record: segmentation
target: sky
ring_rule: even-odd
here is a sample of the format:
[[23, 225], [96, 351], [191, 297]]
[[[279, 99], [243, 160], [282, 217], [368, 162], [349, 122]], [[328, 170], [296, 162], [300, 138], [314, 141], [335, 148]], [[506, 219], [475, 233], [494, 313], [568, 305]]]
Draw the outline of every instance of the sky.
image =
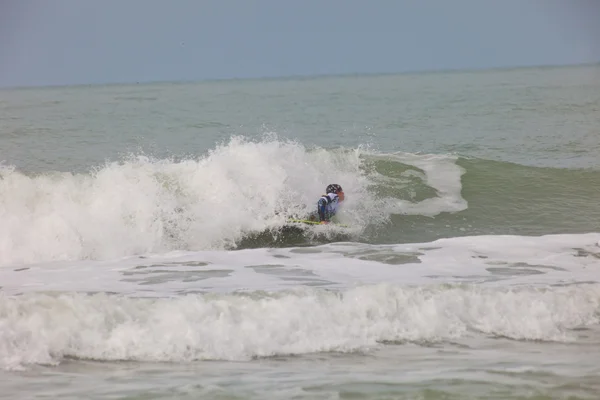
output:
[[600, 62], [600, 0], [301, 0], [0, 0], [0, 87], [162, 81], [191, 81], [217, 79], [352, 74], [390, 73], [428, 70], [473, 69], [520, 66], [577, 64]]

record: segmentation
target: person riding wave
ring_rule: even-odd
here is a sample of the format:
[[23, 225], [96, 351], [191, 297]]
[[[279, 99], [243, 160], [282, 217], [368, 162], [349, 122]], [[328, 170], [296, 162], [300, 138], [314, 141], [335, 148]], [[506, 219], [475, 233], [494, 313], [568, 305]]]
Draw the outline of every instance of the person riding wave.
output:
[[317, 203], [317, 213], [319, 220], [321, 224], [326, 224], [330, 222], [332, 217], [337, 213], [340, 205], [345, 200], [345, 196], [343, 190], [341, 186], [337, 184], [331, 184], [326, 187], [326, 194], [322, 195], [319, 199]]

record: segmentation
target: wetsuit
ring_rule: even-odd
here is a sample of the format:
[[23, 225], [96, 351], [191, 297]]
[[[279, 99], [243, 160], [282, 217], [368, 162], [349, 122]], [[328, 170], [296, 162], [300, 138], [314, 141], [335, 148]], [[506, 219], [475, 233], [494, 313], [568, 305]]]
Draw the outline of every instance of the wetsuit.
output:
[[328, 221], [337, 213], [339, 205], [339, 199], [337, 194], [333, 193], [329, 193], [324, 195], [318, 200], [317, 207], [319, 221]]

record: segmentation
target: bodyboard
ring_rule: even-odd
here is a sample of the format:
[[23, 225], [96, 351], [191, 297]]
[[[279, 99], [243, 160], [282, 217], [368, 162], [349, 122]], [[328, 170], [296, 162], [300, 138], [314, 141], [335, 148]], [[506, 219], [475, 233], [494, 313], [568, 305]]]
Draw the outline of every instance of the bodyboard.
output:
[[[302, 223], [312, 225], [320, 225], [322, 224], [318, 221], [315, 221], [299, 219], [288, 219], [288, 222], [297, 223]], [[329, 223], [337, 226], [344, 227], [348, 228], [349, 226], [347, 225], [334, 222], [331, 222]]]

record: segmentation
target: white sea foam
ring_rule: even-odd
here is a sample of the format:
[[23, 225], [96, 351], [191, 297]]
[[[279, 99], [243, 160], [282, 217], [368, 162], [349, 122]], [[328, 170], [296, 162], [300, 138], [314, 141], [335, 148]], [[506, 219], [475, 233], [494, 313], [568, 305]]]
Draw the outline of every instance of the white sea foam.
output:
[[417, 202], [413, 202], [405, 199], [396, 199], [390, 200], [390, 212], [402, 214], [434, 216], [443, 212], [456, 212], [464, 210], [468, 207], [468, 203], [461, 195], [462, 186], [461, 177], [466, 171], [456, 163], [458, 157], [446, 155], [436, 155], [428, 154], [422, 155], [399, 152], [392, 154], [384, 154], [373, 157], [393, 161], [414, 167], [419, 170], [406, 171], [404, 175], [417, 176], [428, 186], [436, 191], [438, 195]]
[[226, 293], [236, 291], [282, 290], [302, 286], [342, 289], [361, 284], [377, 284], [382, 282], [404, 285], [424, 285], [444, 283], [476, 283], [488, 286], [571, 284], [581, 282], [600, 282], [600, 248], [597, 244], [600, 233], [553, 235], [538, 237], [512, 236], [482, 236], [442, 239], [427, 243], [414, 243], [391, 245], [373, 245], [349, 242], [297, 248], [268, 248], [225, 251], [176, 252], [103, 261], [67, 261], [0, 268], [0, 282], [5, 293], [14, 294], [41, 291], [98, 291], [147, 296], [177, 295], [202, 291]]
[[329, 351], [364, 351], [386, 341], [443, 341], [480, 335], [502, 336], [517, 340], [578, 341], [576, 328], [597, 324], [600, 313], [600, 249], [597, 245], [600, 234], [579, 235], [553, 235], [541, 237], [489, 236], [444, 239], [429, 243], [382, 245], [337, 243], [307, 248], [260, 249], [229, 251], [181, 252], [108, 261], [62, 262], [0, 269], [3, 293], [0, 297], [0, 366], [8, 370], [32, 364], [58, 362], [66, 357], [106, 360], [183, 361], [202, 359], [241, 360], [264, 356]]
[[356, 288], [340, 293], [311, 289], [272, 294], [234, 295], [189, 295], [176, 298], [142, 299], [103, 294], [89, 295], [68, 293], [59, 295], [31, 294], [14, 297], [0, 296], [0, 366], [5, 369], [19, 368], [33, 363], [52, 364], [68, 357], [102, 360], [183, 361], [204, 359], [219, 360], [247, 360], [255, 357], [316, 352], [369, 350], [383, 341], [441, 341], [482, 334], [506, 337], [519, 340], [572, 341], [576, 334], [569, 329], [597, 323], [600, 309], [600, 284], [542, 289], [528, 288], [485, 288], [473, 286], [458, 286], [402, 287], [383, 284]]
[[254, 142], [235, 137], [228, 143], [218, 147], [202, 158], [175, 162], [171, 160], [155, 160], [140, 156], [118, 163], [110, 163], [89, 174], [56, 173], [29, 177], [10, 168], [0, 170], [0, 264], [83, 259], [107, 259], [135, 254], [166, 251], [179, 248], [192, 249], [220, 249], [233, 246], [249, 231], [260, 231], [283, 222], [287, 215], [315, 209], [316, 201], [328, 183], [341, 181], [347, 194], [346, 217], [351, 218], [354, 209], [367, 202], [366, 179], [360, 169], [359, 151], [338, 153], [321, 151], [309, 152], [299, 144], [274, 140]]

